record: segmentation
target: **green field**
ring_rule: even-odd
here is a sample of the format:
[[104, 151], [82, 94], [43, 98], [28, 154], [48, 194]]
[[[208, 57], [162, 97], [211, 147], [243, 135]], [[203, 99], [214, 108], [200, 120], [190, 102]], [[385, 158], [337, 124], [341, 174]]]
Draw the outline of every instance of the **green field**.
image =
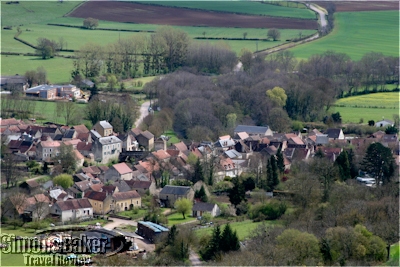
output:
[[[239, 239], [239, 240], [243, 240], [247, 238], [255, 228], [263, 222], [253, 222], [250, 220], [245, 220], [247, 221], [229, 223], [232, 229], [232, 230], [237, 232]], [[196, 230], [196, 234], [199, 236], [202, 236], [207, 234], [211, 235], [212, 231], [213, 231], [213, 227], [207, 227], [209, 228], [204, 228]], [[275, 225], [279, 222], [277, 221], [265, 221], [264, 223], [268, 225]], [[221, 224], [221, 232], [225, 226]]]
[[[151, 33], [122, 32], [98, 30], [92, 30], [36, 24], [29, 25], [29, 31], [23, 31], [19, 38], [36, 46], [37, 39], [41, 37], [57, 41], [62, 37], [66, 43], [66, 49], [72, 49], [77, 50], [86, 43], [90, 42], [99, 44], [104, 46], [110, 43], [114, 43], [121, 38], [147, 36]], [[188, 34], [190, 38], [202, 37], [213, 38], [238, 38], [243, 39], [243, 34], [247, 33], [246, 39], [257, 38], [266, 39], [268, 29], [246, 28], [229, 28], [207, 27], [195, 27], [182, 26], [174, 27], [184, 31]], [[316, 30], [300, 30], [284, 29], [279, 31], [281, 32], [281, 37], [279, 41], [270, 41], [262, 40], [258, 41], [250, 40], [197, 40], [197, 41], [214, 43], [221, 42], [228, 44], [234, 52], [239, 53], [242, 48], [246, 48], [252, 51], [261, 50], [285, 43], [288, 40], [298, 37], [300, 31], [303, 36], [315, 34]], [[23, 44], [13, 39], [15, 32], [3, 30], [6, 34], [2, 43], [2, 51], [13, 52], [24, 52]], [[109, 22], [107, 28], [117, 29], [121, 25], [132, 30], [141, 30], [140, 26], [136, 24], [115, 23]], [[31, 47], [26, 46], [25, 52], [35, 52]], [[161, 25], [153, 25], [152, 30], [157, 30]], [[15, 43], [19, 48], [14, 48]], [[101, 21], [98, 25], [102, 26]], [[107, 38], [103, 37], [107, 34]], [[143, 25], [147, 28], [147, 25]]]
[[66, 83], [70, 82], [71, 78], [71, 71], [73, 67], [73, 60], [64, 58], [55, 58], [44, 60], [38, 57], [32, 56], [15, 56], [1, 55], [1, 75], [16, 75], [14, 74], [24, 75], [26, 71], [31, 70], [35, 70], [42, 65], [47, 72], [47, 78], [50, 82], [54, 84], [59, 83]]
[[314, 54], [321, 54], [326, 51], [329, 50], [348, 54], [353, 60], [360, 60], [364, 54], [372, 51], [376, 52], [380, 52], [387, 56], [399, 56], [399, 11], [377, 11], [375, 12], [341, 12], [335, 14], [335, 28], [330, 34], [318, 40], [290, 49], [298, 59], [307, 59]]
[[[277, 5], [265, 4], [260, 2], [240, 1], [229, 1], [229, 4], [225, 1], [148, 1], [142, 1], [142, 3], [155, 4], [159, 5], [177, 7], [181, 7], [195, 9], [218, 11], [235, 13], [256, 15], [273, 16], [286, 17], [308, 19], [316, 19], [315, 13], [307, 9], [301, 8], [288, 7]], [[304, 7], [303, 3], [297, 5]]]
[[81, 1], [62, 1], [64, 2], [56, 1], [19, 1], [19, 4], [6, 4], [6, 1], [1, 1], [1, 16], [2, 14], [1, 22], [2, 26], [13, 26], [24, 25], [24, 28], [27, 24], [40, 23], [46, 23], [64, 15], [81, 3]]
[[364, 95], [356, 96], [349, 97], [340, 99], [335, 102], [335, 107], [332, 108], [334, 112], [340, 112], [342, 119], [343, 123], [358, 123], [362, 117], [365, 123], [369, 120], [379, 121], [383, 117], [387, 119], [392, 119], [394, 114], [399, 114], [399, 108], [400, 96], [399, 92], [388, 92], [384, 93], [376, 93]]

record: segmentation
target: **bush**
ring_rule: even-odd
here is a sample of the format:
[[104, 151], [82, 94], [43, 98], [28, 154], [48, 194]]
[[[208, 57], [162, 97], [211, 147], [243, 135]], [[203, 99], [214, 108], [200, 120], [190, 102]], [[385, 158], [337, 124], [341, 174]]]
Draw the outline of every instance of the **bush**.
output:
[[263, 219], [270, 220], [275, 220], [279, 218], [285, 213], [287, 208], [285, 203], [278, 201], [273, 201], [264, 204], [260, 203], [255, 205], [250, 208], [249, 215], [250, 219], [252, 219], [256, 221], [265, 220]]

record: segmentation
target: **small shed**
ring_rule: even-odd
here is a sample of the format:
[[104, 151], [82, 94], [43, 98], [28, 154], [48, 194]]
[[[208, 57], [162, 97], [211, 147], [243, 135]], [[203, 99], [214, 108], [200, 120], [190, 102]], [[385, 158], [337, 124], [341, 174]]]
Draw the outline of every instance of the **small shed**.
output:
[[154, 242], [156, 238], [158, 238], [169, 231], [169, 229], [161, 225], [148, 221], [138, 221], [137, 226], [137, 233], [142, 236], [148, 239], [149, 241]]
[[192, 213], [193, 217], [203, 216], [203, 214], [208, 213], [213, 217], [219, 216], [221, 212], [219, 206], [216, 204], [210, 203], [199, 202], [195, 203], [192, 209]]

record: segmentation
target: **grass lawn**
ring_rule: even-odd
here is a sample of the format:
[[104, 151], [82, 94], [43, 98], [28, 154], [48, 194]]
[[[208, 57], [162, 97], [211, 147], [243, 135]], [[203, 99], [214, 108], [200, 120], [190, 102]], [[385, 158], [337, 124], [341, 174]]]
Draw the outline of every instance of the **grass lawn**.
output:
[[[73, 60], [71, 59], [57, 57], [55, 58], [44, 60], [38, 57], [30, 56], [15, 56], [1, 55], [1, 75], [16, 75], [14, 74], [24, 75], [26, 71], [31, 70], [35, 70], [42, 65], [47, 72], [47, 78], [51, 83], [55, 84], [60, 83], [69, 83], [71, 79], [71, 72], [73, 68]], [[4, 47], [2, 47], [2, 51], [5, 51]]]
[[395, 244], [391, 245], [390, 256], [390, 260], [385, 263], [384, 265], [387, 266], [399, 266], [400, 259], [399, 257], [400, 249], [399, 245], [400, 243]]
[[181, 213], [175, 213], [168, 216], [167, 215], [168, 221], [168, 226], [171, 226], [188, 222], [195, 221], [196, 219], [189, 214], [185, 214], [185, 219], [183, 219], [183, 217]]
[[170, 138], [168, 141], [169, 146], [171, 144], [179, 143], [181, 140], [177, 137], [176, 133], [172, 130], [168, 130], [170, 131], [167, 131], [163, 134], [170, 137]]
[[118, 215], [130, 217], [131, 219], [136, 220], [140, 218], [144, 217], [144, 216], [147, 212], [147, 210], [141, 209], [137, 209], [137, 214], [136, 212], [135, 214], [133, 210], [123, 211], [118, 213]]
[[372, 51], [376, 52], [380, 52], [387, 56], [399, 56], [399, 11], [376, 11], [374, 12], [341, 12], [335, 14], [335, 28], [330, 34], [318, 40], [290, 49], [298, 59], [307, 59], [314, 54], [320, 54], [328, 50], [344, 53], [348, 54], [353, 60], [360, 60], [364, 54]]
[[332, 111], [341, 113], [343, 123], [359, 123], [361, 118], [366, 122], [369, 120], [379, 121], [383, 117], [387, 119], [392, 119], [394, 114], [399, 114], [399, 92], [386, 92], [384, 93], [376, 93], [364, 95], [356, 96], [349, 97], [340, 99], [335, 103], [336, 107], [332, 107]]
[[[272, 16], [285, 17], [295, 18], [310, 19], [315, 19], [316, 17], [315, 13], [307, 9], [296, 8], [295, 6], [289, 7], [277, 5], [265, 4], [261, 2], [239, 1], [229, 1], [229, 5], [226, 1], [154, 1], [144, 2], [143, 3], [155, 4], [159, 5], [197, 9], [218, 11], [227, 12], [246, 14], [257, 15]], [[302, 3], [299, 5], [304, 7]]]
[[[244, 220], [246, 221], [238, 222], [234, 222], [230, 223], [232, 230], [237, 232], [239, 239], [239, 240], [243, 240], [247, 238], [254, 229], [259, 225], [263, 223], [263, 222], [254, 222], [250, 220]], [[213, 227], [209, 227], [207, 228], [203, 228], [196, 230], [196, 234], [199, 236], [207, 235], [207, 234], [211, 235], [213, 230]], [[271, 226], [276, 225], [280, 222], [278, 221], [264, 221], [266, 224]], [[221, 224], [220, 226], [222, 232], [225, 225], [225, 224]]]
[[[56, 102], [48, 101], [39, 101], [27, 99], [24, 101], [34, 101], [36, 106], [35, 107], [35, 113], [34, 117], [36, 118], [37, 123], [41, 123], [49, 121], [57, 123], [64, 124], [65, 123], [65, 119], [56, 115]], [[84, 113], [86, 106], [85, 104], [80, 104], [76, 103], [77, 113], [80, 114], [84, 114]], [[82, 120], [82, 124], [83, 123], [90, 125], [91, 125], [90, 121], [86, 120]], [[84, 119], [83, 117], [80, 118]]]
[[35, 230], [27, 228], [26, 230], [22, 227], [16, 227], [16, 229], [14, 229], [14, 226], [8, 225], [2, 225], [0, 230], [1, 234], [1, 235], [6, 234], [10, 235], [12, 234], [16, 236], [29, 236], [27, 237], [34, 236], [35, 234]]

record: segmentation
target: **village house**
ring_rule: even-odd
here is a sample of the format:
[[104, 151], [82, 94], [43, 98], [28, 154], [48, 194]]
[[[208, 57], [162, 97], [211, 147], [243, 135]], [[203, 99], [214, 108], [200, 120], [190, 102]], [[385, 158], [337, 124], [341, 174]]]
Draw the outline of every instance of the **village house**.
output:
[[154, 182], [152, 181], [143, 181], [133, 180], [133, 179], [125, 182], [130, 186], [131, 190], [136, 190], [141, 196], [145, 195], [148, 190], [149, 194], [154, 195], [156, 192], [156, 186]]
[[113, 126], [108, 122], [104, 120], [96, 123], [93, 127], [94, 130], [99, 133], [101, 137], [105, 137], [109, 136], [113, 134]]
[[56, 141], [41, 141], [36, 147], [36, 156], [37, 160], [43, 161], [46, 160], [53, 158], [59, 155], [60, 151], [60, 146], [61, 146], [60, 142]]
[[146, 130], [147, 131], [141, 131], [140, 129], [136, 128], [135, 128], [131, 130], [131, 132], [136, 139], [139, 145], [139, 146], [142, 150], [151, 151], [154, 149], [154, 135], [150, 132]]
[[141, 197], [137, 191], [129, 191], [125, 192], [119, 192], [115, 193], [112, 195], [113, 199], [113, 207], [115, 212], [125, 211], [127, 210], [131, 210], [135, 208], [141, 207]]
[[106, 137], [101, 137], [97, 139], [96, 138], [92, 144], [92, 153], [93, 151], [95, 161], [96, 161], [102, 164], [105, 164], [114, 159], [118, 159], [119, 156], [122, 150], [122, 142], [121, 140], [114, 136], [110, 136]]
[[74, 221], [78, 221], [84, 219], [88, 219], [93, 217], [93, 208], [89, 200], [85, 198], [86, 199], [72, 199], [64, 201], [58, 201], [53, 204], [50, 210], [51, 214], [56, 217], [59, 217], [62, 222]]
[[271, 129], [267, 126], [254, 126], [242, 125], [238, 125], [234, 130], [234, 135], [243, 132], [247, 133], [250, 136], [257, 135], [261, 137], [265, 136], [269, 136], [273, 135], [273, 133]]
[[24, 92], [29, 86], [29, 85], [25, 76], [23, 76], [16, 74], [17, 75], [9, 76], [1, 76], [0, 79], [0, 89], [2, 90], [13, 91]]
[[40, 185], [35, 181], [37, 180], [27, 180], [23, 182], [19, 185], [19, 188], [24, 191], [29, 195], [36, 193], [38, 193], [40, 190]]
[[85, 198], [87, 198], [92, 206], [93, 210], [93, 213], [97, 215], [103, 215], [107, 214], [111, 211], [112, 205], [113, 200], [112, 195], [107, 192], [88, 191], [85, 195]]
[[176, 200], [182, 198], [186, 198], [192, 201], [194, 197], [194, 191], [192, 188], [185, 186], [177, 186], [167, 185], [160, 191], [159, 196], [159, 198], [162, 203], [167, 207], [173, 207], [175, 203]]
[[197, 217], [202, 216], [207, 213], [211, 215], [211, 217], [215, 217], [220, 215], [221, 213], [219, 206], [217, 204], [211, 203], [198, 202], [194, 204], [192, 210], [192, 215], [193, 217]]
[[394, 126], [394, 122], [390, 120], [386, 119], [382, 119], [384, 120], [378, 121], [375, 123], [375, 127], [380, 128], [378, 127], [383, 127], [385, 128], [389, 126]]
[[330, 128], [324, 133], [328, 135], [329, 140], [335, 140], [339, 139], [340, 140], [345, 139], [344, 133], [343, 133], [342, 129], [338, 128]]
[[132, 170], [126, 163], [119, 163], [111, 166], [104, 174], [104, 182], [106, 183], [110, 181], [125, 180], [131, 180], [132, 178], [133, 171]]

